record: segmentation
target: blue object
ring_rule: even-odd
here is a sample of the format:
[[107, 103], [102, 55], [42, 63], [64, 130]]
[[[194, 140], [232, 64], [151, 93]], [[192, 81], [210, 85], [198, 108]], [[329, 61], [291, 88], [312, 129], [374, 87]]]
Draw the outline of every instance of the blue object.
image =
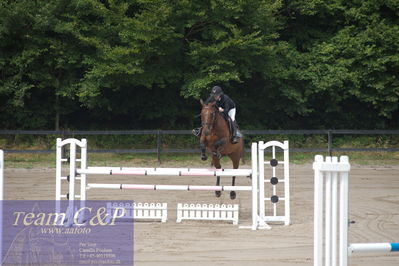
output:
[[399, 252], [399, 243], [390, 243], [391, 245], [391, 252]]

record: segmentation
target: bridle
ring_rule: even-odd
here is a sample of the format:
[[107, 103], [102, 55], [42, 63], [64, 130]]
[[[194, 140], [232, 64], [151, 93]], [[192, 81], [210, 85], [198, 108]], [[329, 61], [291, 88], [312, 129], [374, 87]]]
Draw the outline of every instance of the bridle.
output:
[[201, 123], [202, 127], [207, 126], [208, 126], [210, 131], [211, 129], [212, 131], [213, 125], [215, 121], [217, 110], [215, 106], [206, 106], [202, 108], [205, 109], [209, 109], [213, 108], [214, 110], [215, 111], [210, 114], [212, 115], [211, 122], [206, 123], [202, 122], [202, 120], [201, 118]]

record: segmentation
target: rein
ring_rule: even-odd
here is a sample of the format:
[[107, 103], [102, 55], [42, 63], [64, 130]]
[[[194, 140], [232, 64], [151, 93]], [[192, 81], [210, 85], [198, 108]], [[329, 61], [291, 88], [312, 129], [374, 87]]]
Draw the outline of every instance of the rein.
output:
[[215, 111], [211, 113], [212, 117], [212, 122], [209, 123], [205, 123], [201, 121], [201, 123], [203, 127], [205, 126], [209, 126], [209, 129], [212, 130], [213, 128], [213, 126], [215, 122], [217, 111], [216, 107], [212, 106], [213, 107], [209, 107], [205, 106], [205, 107], [202, 108], [204, 109], [208, 109], [213, 108], [214, 110]]

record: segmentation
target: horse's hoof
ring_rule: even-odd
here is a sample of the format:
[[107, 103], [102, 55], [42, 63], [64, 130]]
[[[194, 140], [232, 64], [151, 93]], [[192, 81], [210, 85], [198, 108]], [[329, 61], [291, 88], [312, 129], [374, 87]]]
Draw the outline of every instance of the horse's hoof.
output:
[[230, 199], [234, 200], [236, 197], [236, 192], [235, 191], [231, 191], [230, 194]]
[[221, 195], [221, 191], [215, 191], [215, 195], [216, 197], [220, 197]]
[[205, 161], [208, 159], [207, 155], [202, 155], [201, 158], [204, 162]]

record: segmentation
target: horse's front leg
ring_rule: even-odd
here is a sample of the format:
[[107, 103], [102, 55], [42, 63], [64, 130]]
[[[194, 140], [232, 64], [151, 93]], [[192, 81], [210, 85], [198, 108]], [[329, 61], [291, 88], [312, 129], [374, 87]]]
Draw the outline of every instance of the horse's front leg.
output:
[[[233, 169], [238, 169], [239, 165], [239, 161], [241, 156], [241, 153], [237, 153], [230, 155], [230, 157], [233, 163]], [[236, 197], [236, 192], [234, 191], [230, 191], [230, 197], [233, 201]], [[235, 186], [235, 182], [236, 176], [232, 176], [232, 186]]]
[[201, 137], [200, 142], [201, 154], [201, 158], [203, 161], [207, 160], [206, 149], [205, 138], [203, 137]]
[[[217, 169], [221, 169], [220, 159], [215, 156], [213, 156], [212, 159], [212, 163], [216, 168]], [[216, 186], [220, 186], [220, 176], [217, 176], [216, 181]], [[216, 197], [220, 197], [221, 195], [221, 191], [215, 191], [215, 193]]]

